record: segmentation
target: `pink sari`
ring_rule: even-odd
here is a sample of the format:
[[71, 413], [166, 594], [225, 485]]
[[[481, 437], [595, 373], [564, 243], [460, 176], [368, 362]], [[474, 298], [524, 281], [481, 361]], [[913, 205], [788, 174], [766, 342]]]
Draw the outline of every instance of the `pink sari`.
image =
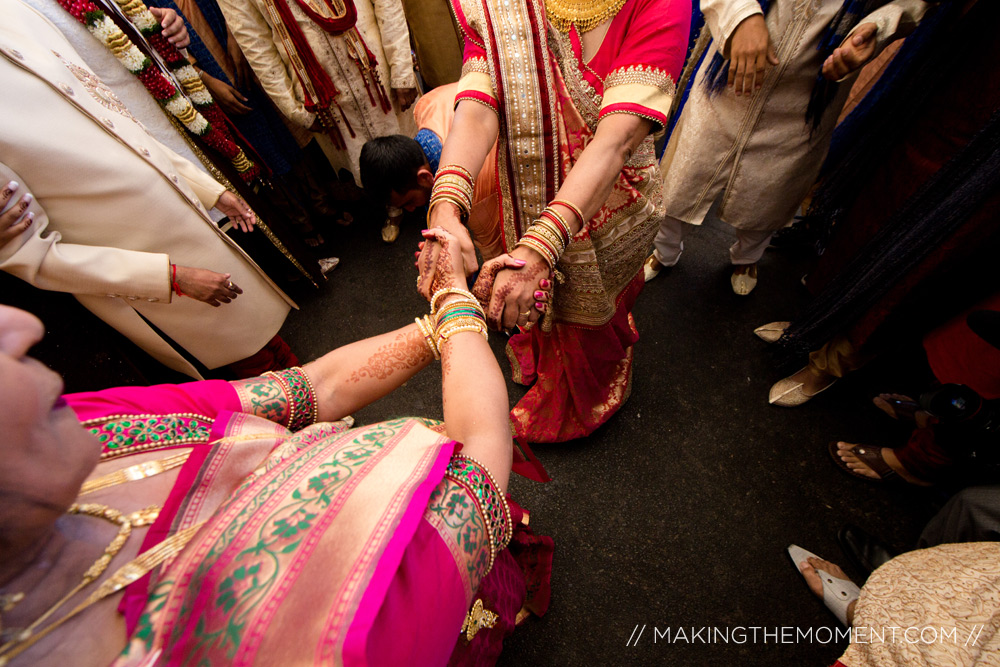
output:
[[[524, 574], [507, 551], [501, 552], [492, 571], [488, 571], [489, 549], [485, 521], [471, 495], [444, 475], [451, 457], [461, 446], [441, 434], [440, 424], [414, 419], [401, 419], [352, 430], [344, 422], [312, 424], [314, 399], [299, 370], [292, 369], [272, 376], [231, 383], [215, 381], [145, 388], [125, 388], [65, 397], [85, 426], [102, 441], [104, 452], [97, 476], [132, 459], [145, 460], [163, 450], [190, 451], [163, 509], [142, 544], [142, 553], [185, 528], [201, 526], [178, 556], [128, 587], [120, 604], [131, 640], [118, 665], [233, 664], [396, 664], [412, 662], [443, 664], [452, 654], [471, 603], [499, 579], [514, 582], [483, 603], [512, 621], [527, 600]], [[551, 539], [527, 537], [528, 553], [551, 562]], [[493, 630], [485, 630], [463, 648], [492, 641], [500, 652]], [[548, 602], [545, 587], [537, 600]]]
[[[583, 62], [581, 42], [575, 26], [565, 35], [549, 25], [542, 0], [453, 0], [466, 39], [465, 66], [456, 99], [476, 101], [494, 109], [502, 119], [496, 173], [504, 248], [509, 252], [531, 222], [552, 199], [604, 116], [617, 113], [635, 114], [664, 126], [684, 59], [690, 22], [690, 3], [685, 0], [627, 0], [613, 20], [598, 53], [587, 63]], [[557, 285], [553, 304], [556, 323], [549, 333], [537, 328], [510, 338], [507, 351], [515, 382], [534, 385], [510, 413], [519, 439], [535, 442], [559, 442], [586, 436], [606, 421], [625, 403], [630, 391], [634, 343], [639, 339], [630, 311], [642, 287], [641, 268], [662, 215], [659, 178], [651, 135], [643, 142], [623, 168], [604, 207], [577, 233], [558, 264]], [[539, 473], [521, 464], [516, 469], [538, 479]]]

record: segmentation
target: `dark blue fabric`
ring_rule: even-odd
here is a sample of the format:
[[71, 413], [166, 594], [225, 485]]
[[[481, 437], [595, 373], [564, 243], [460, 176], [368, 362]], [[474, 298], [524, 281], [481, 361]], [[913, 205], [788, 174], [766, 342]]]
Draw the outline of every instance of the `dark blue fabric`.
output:
[[213, 32], [217, 40], [223, 48], [228, 48], [228, 29], [223, 15], [216, 1], [217, 0], [195, 0], [195, 3], [199, 8], [204, 18]]
[[[784, 333], [778, 344], [789, 354], [810, 352], [848, 328], [973, 215], [987, 199], [1000, 191], [1000, 109], [996, 109], [986, 124], [881, 225], [872, 239], [859, 249]], [[992, 42], [1000, 13], [1000, 3], [978, 2], [963, 16], [964, 2], [944, 2], [936, 13], [925, 18], [920, 27], [921, 34], [914, 33], [894, 61], [886, 87], [862, 109], [863, 115], [839, 137], [837, 162], [825, 164], [828, 173], [814, 199], [805, 222], [830, 227], [841, 220], [874, 170], [884, 167], [885, 156], [904, 139], [928, 106], [926, 100], [944, 89], [953, 73], [975, 61], [980, 68], [993, 65], [980, 56]], [[953, 302], [959, 303], [967, 295], [955, 292]], [[909, 330], [906, 334], [917, 338], [923, 332]]]
[[443, 145], [441, 140], [436, 133], [426, 128], [421, 130], [416, 134], [415, 139], [420, 146], [428, 162], [431, 172], [436, 173], [439, 167]]
[[[282, 120], [262, 91], [255, 85], [239, 88], [232, 83], [186, 18], [185, 22], [191, 42], [187, 48], [197, 61], [197, 65], [209, 75], [237, 88], [249, 100], [244, 103], [253, 110], [245, 115], [227, 115], [239, 131], [275, 175], [284, 175], [290, 171], [294, 163], [301, 159], [301, 151]], [[172, 9], [183, 17], [182, 13], [172, 0], [147, 0], [149, 6]], [[199, 8], [203, 4], [214, 4], [214, 0], [199, 0]], [[225, 26], [224, 21], [222, 26], [224, 46]], [[215, 12], [219, 11], [216, 4]]]
[[[657, 159], [661, 158], [666, 146], [683, 109], [689, 97], [697, 73], [701, 66], [708, 49], [706, 46], [699, 59], [690, 70], [690, 74], [683, 90], [679, 91], [680, 98], [668, 122], [665, 132], [665, 137], [662, 144], [658, 144]], [[695, 45], [704, 25], [704, 17], [700, 10], [700, 0], [692, 0], [692, 18], [686, 60], [690, 58]], [[686, 73], [688, 68], [684, 68]]]

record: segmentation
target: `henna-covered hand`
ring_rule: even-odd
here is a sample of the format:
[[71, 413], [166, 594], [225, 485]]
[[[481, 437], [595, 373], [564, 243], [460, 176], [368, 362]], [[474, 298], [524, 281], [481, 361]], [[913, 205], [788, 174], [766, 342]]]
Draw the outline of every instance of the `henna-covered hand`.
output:
[[418, 291], [428, 300], [438, 291], [448, 288], [467, 289], [465, 266], [458, 238], [442, 228], [435, 228], [421, 231], [425, 239], [417, 262], [420, 273], [418, 281]]
[[[536, 308], [536, 303], [545, 303], [534, 296], [537, 291], [548, 291], [542, 287], [541, 281], [546, 280], [551, 288], [551, 277], [548, 265], [540, 255], [532, 250], [521, 247], [508, 256], [514, 260], [521, 260], [525, 262], [523, 268], [502, 267], [498, 272], [494, 272], [493, 285], [489, 304], [486, 309], [487, 321], [492, 328], [508, 330], [519, 324], [522, 328], [530, 328], [541, 316], [543, 309]], [[482, 294], [486, 283], [479, 289]]]
[[449, 202], [443, 202], [432, 209], [428, 222], [428, 228], [441, 228], [455, 236], [458, 240], [465, 266], [465, 273], [467, 277], [475, 273], [479, 266], [474, 245], [468, 230], [461, 222], [457, 208]]
[[[499, 272], [505, 269], [517, 270], [525, 266], [527, 261], [516, 258], [509, 254], [503, 254], [484, 263], [477, 279], [471, 290], [472, 294], [480, 303], [485, 311], [489, 306], [496, 278]], [[549, 301], [548, 294], [541, 301]], [[550, 289], [547, 285], [541, 289]]]

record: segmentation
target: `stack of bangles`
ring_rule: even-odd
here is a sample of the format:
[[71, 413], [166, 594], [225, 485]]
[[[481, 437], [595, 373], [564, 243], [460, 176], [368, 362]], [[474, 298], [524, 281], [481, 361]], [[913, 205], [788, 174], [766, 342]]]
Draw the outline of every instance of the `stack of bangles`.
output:
[[[488, 341], [488, 335], [484, 310], [478, 301], [469, 291], [457, 288], [444, 288], [432, 295], [430, 315], [416, 318], [415, 321], [436, 359], [440, 359], [441, 351], [445, 343], [453, 335], [463, 332], [478, 332]], [[444, 304], [438, 310], [438, 300], [447, 295], [455, 295], [459, 297]]]
[[437, 171], [428, 204], [428, 220], [436, 204], [447, 201], [455, 205], [459, 210], [461, 220], [465, 222], [468, 218], [472, 207], [474, 192], [474, 179], [471, 173], [462, 166], [454, 165], [442, 165]]
[[582, 213], [578, 207], [563, 200], [553, 200], [542, 212], [537, 220], [535, 220], [517, 243], [516, 246], [524, 246], [536, 251], [546, 260], [550, 269], [554, 269], [558, 261], [571, 239], [571, 229], [569, 224], [566, 220], [553, 206], [557, 204], [565, 207], [572, 211], [583, 222], [584, 218]]

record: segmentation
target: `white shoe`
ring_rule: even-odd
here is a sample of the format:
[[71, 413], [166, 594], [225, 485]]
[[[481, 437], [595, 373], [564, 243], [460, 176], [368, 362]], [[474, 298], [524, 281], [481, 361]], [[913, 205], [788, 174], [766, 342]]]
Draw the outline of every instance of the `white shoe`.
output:
[[[860, 588], [851, 581], [836, 577], [827, 572], [820, 570], [816, 570], [821, 579], [823, 588], [823, 602], [845, 627], [850, 627], [847, 618], [847, 609], [851, 603], [860, 597]], [[792, 561], [803, 577], [801, 567], [810, 557], [819, 558], [814, 554], [795, 545], [790, 545], [787, 551]]]
[[322, 275], [326, 275], [338, 266], [340, 260], [336, 257], [329, 257], [318, 260]]

